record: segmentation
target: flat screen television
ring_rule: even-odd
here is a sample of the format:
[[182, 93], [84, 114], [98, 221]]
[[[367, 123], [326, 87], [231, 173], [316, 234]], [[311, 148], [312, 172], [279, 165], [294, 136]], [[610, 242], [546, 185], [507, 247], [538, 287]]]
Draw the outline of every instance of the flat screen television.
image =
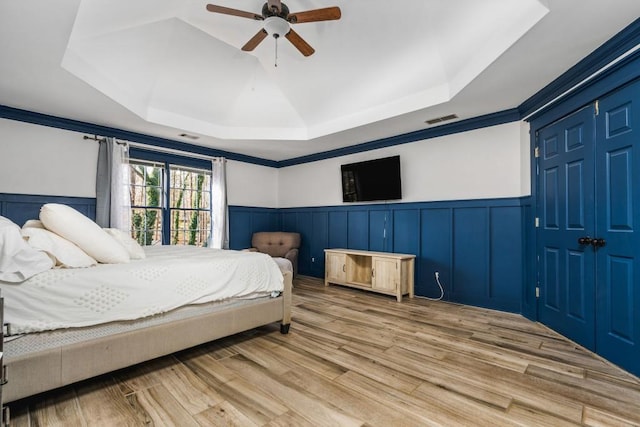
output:
[[342, 183], [343, 202], [379, 201], [390, 200], [397, 200], [402, 198], [401, 187], [400, 160], [400, 156], [392, 156], [373, 160], [341, 165]]

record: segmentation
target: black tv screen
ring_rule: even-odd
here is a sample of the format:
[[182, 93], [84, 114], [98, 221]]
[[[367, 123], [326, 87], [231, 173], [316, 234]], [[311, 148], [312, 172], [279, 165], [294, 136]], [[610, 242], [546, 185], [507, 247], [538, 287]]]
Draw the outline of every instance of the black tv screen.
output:
[[390, 157], [355, 163], [341, 165], [343, 202], [377, 201], [402, 199], [401, 189], [400, 158], [399, 156]]

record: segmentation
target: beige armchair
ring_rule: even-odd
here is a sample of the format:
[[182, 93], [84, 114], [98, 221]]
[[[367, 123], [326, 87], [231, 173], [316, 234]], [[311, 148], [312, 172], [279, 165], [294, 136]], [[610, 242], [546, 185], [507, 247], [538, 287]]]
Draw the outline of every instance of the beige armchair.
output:
[[300, 245], [301, 238], [299, 233], [289, 232], [255, 232], [252, 237], [252, 247], [248, 250], [265, 253], [273, 257], [280, 257], [288, 259], [291, 263], [293, 268], [293, 276], [295, 277], [297, 273], [298, 263], [298, 252]]

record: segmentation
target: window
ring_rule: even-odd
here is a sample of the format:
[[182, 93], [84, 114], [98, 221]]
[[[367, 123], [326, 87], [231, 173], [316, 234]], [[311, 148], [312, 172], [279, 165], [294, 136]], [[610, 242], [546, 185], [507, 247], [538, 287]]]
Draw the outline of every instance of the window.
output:
[[172, 163], [132, 159], [130, 160], [131, 180], [132, 236], [142, 245], [172, 244], [206, 246], [211, 231], [211, 170], [180, 165]]
[[132, 236], [142, 245], [149, 245], [162, 244], [162, 225], [163, 189], [164, 165], [130, 160], [131, 192], [131, 205], [132, 213], [131, 217], [132, 227]]
[[170, 201], [169, 205], [171, 224], [171, 244], [184, 244], [202, 246], [206, 246], [207, 240], [210, 233], [211, 217], [211, 172], [202, 170], [181, 168], [177, 166], [170, 166], [169, 194]]

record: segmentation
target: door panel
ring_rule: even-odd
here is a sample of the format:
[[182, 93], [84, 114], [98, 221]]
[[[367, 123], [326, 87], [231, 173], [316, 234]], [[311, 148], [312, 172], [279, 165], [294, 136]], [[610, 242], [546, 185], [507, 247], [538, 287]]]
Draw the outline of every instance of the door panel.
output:
[[640, 374], [640, 281], [639, 273], [640, 239], [635, 230], [640, 220], [640, 157], [636, 146], [640, 137], [640, 81], [599, 101], [600, 113], [596, 120], [597, 143], [596, 147], [597, 171], [597, 220], [598, 237], [606, 239], [606, 245], [598, 250], [596, 272], [598, 287], [596, 303], [598, 320], [596, 334], [597, 352], [613, 362], [636, 374]]
[[372, 287], [375, 289], [387, 291], [396, 291], [398, 284], [396, 282], [398, 275], [398, 261], [394, 259], [382, 258], [377, 258], [373, 257], [373, 270]]
[[592, 274], [585, 269], [585, 259], [584, 252], [576, 251], [569, 251], [567, 257], [567, 281], [569, 298], [567, 298], [567, 316], [583, 321], [587, 320], [586, 305], [586, 297], [593, 298], [594, 294], [586, 296], [584, 292], [587, 286], [585, 283], [585, 274]]
[[610, 284], [610, 293], [611, 300], [619, 302], [616, 307], [616, 311], [611, 311], [609, 320], [607, 319], [610, 324], [607, 332], [610, 336], [629, 344], [634, 343], [633, 306], [633, 270], [634, 272], [633, 260], [624, 258], [610, 256], [608, 260], [607, 282]]
[[595, 302], [594, 253], [592, 247], [578, 244], [579, 237], [593, 236], [595, 225], [594, 208], [594, 150], [595, 136], [594, 107], [588, 107], [539, 131], [538, 138], [542, 154], [539, 161], [538, 207], [541, 214], [540, 225], [537, 231], [540, 291], [539, 308], [540, 321], [590, 349], [595, 349]]
[[558, 168], [553, 166], [548, 169], [544, 170], [544, 214], [543, 223], [546, 230], [559, 230], [559, 200], [560, 196], [559, 187], [559, 177]]
[[606, 199], [609, 215], [604, 218], [608, 219], [608, 229], [620, 231], [633, 231], [632, 218], [633, 211], [632, 196], [632, 185], [631, 181], [632, 169], [632, 154], [630, 146], [623, 149], [606, 154], [607, 158], [608, 181], [608, 201]]
[[544, 277], [542, 297], [544, 304], [546, 308], [555, 312], [556, 313], [546, 313], [550, 317], [561, 311], [560, 296], [562, 294], [561, 287], [560, 272], [559, 249], [547, 247], [544, 248], [545, 253], [543, 258], [544, 262]]
[[343, 253], [326, 252], [326, 281], [331, 282], [344, 283], [346, 280], [346, 255]]
[[586, 229], [585, 218], [584, 189], [584, 176], [583, 161], [567, 164], [567, 228], [581, 231]]

